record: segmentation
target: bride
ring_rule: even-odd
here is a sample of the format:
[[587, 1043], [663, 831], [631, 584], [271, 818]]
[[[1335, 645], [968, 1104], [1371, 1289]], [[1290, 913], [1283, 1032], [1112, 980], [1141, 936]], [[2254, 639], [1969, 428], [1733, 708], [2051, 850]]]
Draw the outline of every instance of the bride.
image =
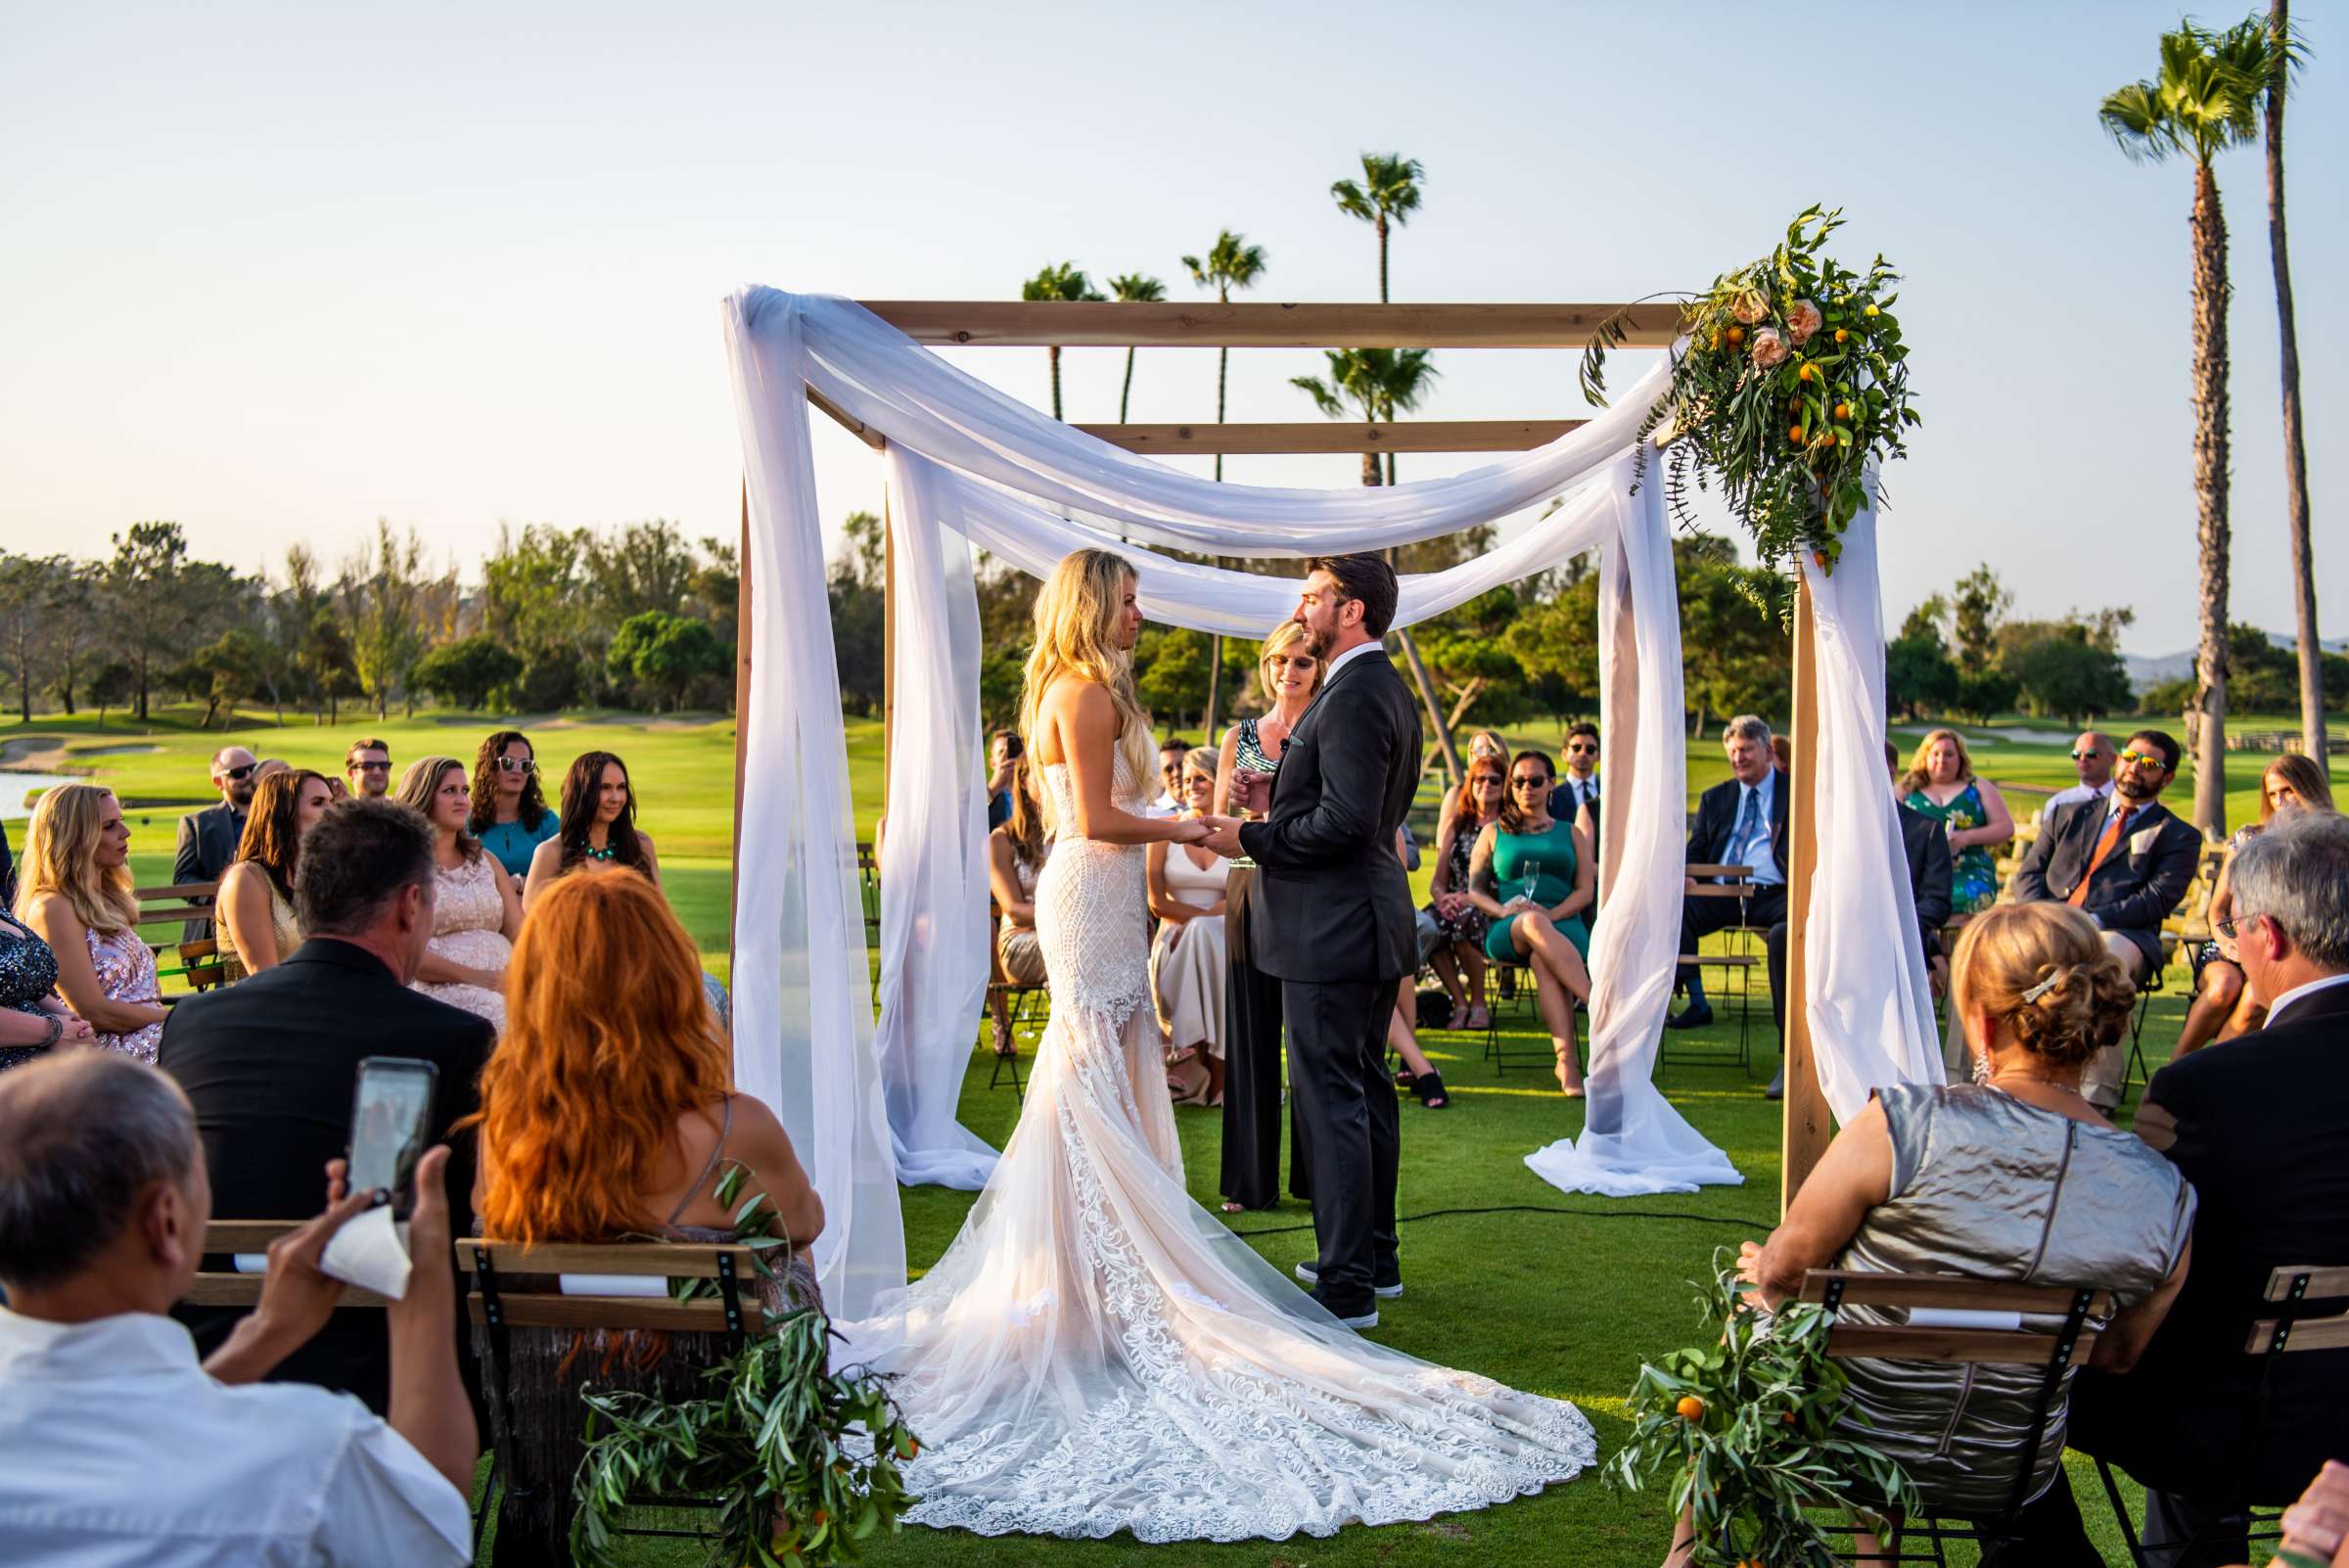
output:
[[1151, 776], [1149, 724], [1134, 696], [1129, 656], [1141, 622], [1132, 566], [1108, 550], [1082, 550], [1063, 560], [1037, 595], [1020, 726], [1040, 770], [1055, 844], [1033, 899], [1053, 1002], [1017, 1129], [958, 1237], [933, 1270], [909, 1287], [891, 1348], [873, 1357], [922, 1446], [906, 1480], [923, 1500], [906, 1517], [931, 1526], [1093, 1538], [1127, 1530], [1143, 1541], [1281, 1539], [1481, 1507], [1573, 1476], [1595, 1457], [1592, 1431], [1577, 1408], [1385, 1349], [1347, 1329], [1187, 1195], [1148, 988], [1143, 845], [1197, 842], [1206, 825], [1139, 815]]

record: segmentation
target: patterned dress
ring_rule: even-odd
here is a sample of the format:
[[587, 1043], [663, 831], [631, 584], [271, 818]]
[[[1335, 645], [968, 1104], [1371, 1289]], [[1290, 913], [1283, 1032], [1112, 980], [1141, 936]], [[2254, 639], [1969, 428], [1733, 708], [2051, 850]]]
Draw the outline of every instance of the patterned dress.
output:
[[[1975, 845], [1953, 853], [1952, 914], [1970, 914], [1987, 907], [1996, 900], [1998, 891], [1994, 858], [1987, 846]], [[1921, 789], [1909, 793], [1905, 803], [1915, 810], [1959, 831], [1987, 825], [1987, 810], [1976, 783], [1969, 779], [1961, 792], [1945, 804], [1935, 804]]]
[[[1435, 903], [1428, 906], [1445, 944], [1462, 944], [1482, 948], [1491, 917], [1471, 904], [1460, 903], [1458, 914], [1447, 917]], [[1447, 887], [1454, 894], [1468, 890], [1474, 844], [1483, 825], [1472, 820], [1463, 812], [1454, 827], [1450, 853], [1447, 860]]]
[[[438, 874], [434, 935], [428, 947], [433, 954], [466, 967], [502, 975], [512, 955], [511, 944], [503, 934], [504, 906], [501, 885], [505, 872], [494, 856], [484, 853], [452, 869], [442, 868]], [[488, 1019], [501, 1034], [505, 1020], [503, 992], [466, 983], [417, 983], [412, 988]]]
[[[111, 1000], [160, 1005], [161, 999], [155, 956], [133, 928], [106, 934], [84, 928], [88, 951], [103, 993]], [[161, 1020], [124, 1035], [94, 1034], [92, 1045], [121, 1051], [149, 1063], [155, 1063], [163, 1026]]]
[[[39, 1005], [55, 987], [58, 971], [55, 953], [40, 936], [0, 911], [0, 1007], [42, 1019], [44, 1028], [51, 1015]], [[48, 1047], [28, 1046], [0, 1046], [0, 1071], [19, 1066], [47, 1054]]]

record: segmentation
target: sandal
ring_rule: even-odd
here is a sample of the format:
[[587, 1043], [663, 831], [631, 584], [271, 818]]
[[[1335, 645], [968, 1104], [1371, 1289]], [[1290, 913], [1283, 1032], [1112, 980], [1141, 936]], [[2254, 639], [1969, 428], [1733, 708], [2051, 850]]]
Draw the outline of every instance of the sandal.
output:
[[1431, 1069], [1427, 1074], [1418, 1077], [1412, 1086], [1423, 1107], [1431, 1109], [1447, 1108], [1449, 1104], [1449, 1097], [1439, 1071]]
[[1490, 1010], [1483, 1004], [1474, 1004], [1467, 1008], [1459, 1027], [1462, 1032], [1471, 1032], [1491, 1029], [1492, 1022]]

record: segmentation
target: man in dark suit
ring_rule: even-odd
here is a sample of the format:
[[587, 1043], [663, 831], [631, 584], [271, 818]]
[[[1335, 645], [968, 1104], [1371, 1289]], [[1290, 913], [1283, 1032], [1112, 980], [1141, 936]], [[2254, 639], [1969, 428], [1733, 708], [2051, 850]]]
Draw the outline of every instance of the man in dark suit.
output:
[[[219, 804], [181, 817], [178, 827], [173, 872], [174, 885], [217, 882], [235, 859], [257, 780], [257, 761], [249, 749], [232, 745], [217, 752], [210, 761], [210, 781], [223, 797]], [[188, 942], [204, 940], [213, 935], [213, 922], [207, 918], [185, 921], [181, 940]]]
[[[1895, 787], [1895, 807], [1917, 925], [1919, 942], [1936, 995], [1940, 993], [1947, 978], [1942, 932], [1952, 913], [1954, 868], [1947, 834], [1941, 823], [1901, 803], [1897, 785], [1903, 769], [1897, 749], [1888, 741], [1883, 749]], [[1767, 936], [1773, 1016], [1782, 1042], [1784, 1038], [1786, 954], [1788, 923], [1782, 919], [1771, 927]], [[1782, 1064], [1764, 1092], [1773, 1101], [1782, 1096], [1784, 1070]]]
[[[434, 929], [435, 878], [431, 831], [420, 815], [390, 801], [351, 801], [335, 805], [304, 836], [296, 888], [297, 913], [308, 939], [282, 963], [227, 989], [190, 997], [172, 1010], [160, 1044], [159, 1065], [178, 1082], [194, 1106], [212, 1185], [214, 1215], [226, 1219], [298, 1220], [314, 1210], [326, 1161], [346, 1155], [358, 1063], [371, 1054], [424, 1059], [437, 1068], [437, 1095], [425, 1136], [452, 1146], [446, 1178], [456, 1234], [469, 1230], [474, 1162], [471, 1134], [451, 1138], [451, 1125], [477, 1108], [477, 1080], [495, 1038], [486, 1020], [408, 990]], [[353, 1393], [381, 1413], [388, 1398], [389, 1351], [381, 1313], [340, 1312], [329, 1325], [271, 1375]], [[236, 1309], [182, 1308], [179, 1314], [207, 1355], [244, 1314]]]
[[[1736, 925], [1770, 928], [1784, 921], [1786, 907], [1787, 825], [1791, 791], [1786, 773], [1774, 766], [1769, 725], [1757, 715], [1741, 715], [1727, 721], [1722, 739], [1733, 777], [1705, 791], [1687, 841], [1686, 862], [1750, 866], [1750, 892], [1738, 899], [1698, 896], [1693, 876], [1683, 902], [1680, 950], [1684, 957], [1695, 956], [1701, 937]], [[1688, 1005], [1666, 1021], [1673, 1030], [1704, 1026], [1713, 1020], [1698, 965], [1682, 965], [1679, 978], [1688, 992]]]
[[1384, 1067], [1386, 1031], [1399, 981], [1416, 969], [1415, 912], [1396, 847], [1398, 830], [1417, 786], [1421, 739], [1416, 708], [1380, 644], [1396, 611], [1398, 585], [1392, 568], [1374, 554], [1314, 559], [1295, 616], [1325, 673], [1320, 692], [1291, 735], [1276, 775], [1241, 773], [1234, 783], [1234, 805], [1269, 810], [1266, 822], [1217, 821], [1208, 843], [1228, 857], [1245, 852], [1257, 865], [1251, 937], [1257, 967], [1281, 981], [1292, 1087], [1309, 1147], [1317, 1263], [1297, 1268], [1322, 1306], [1353, 1326], [1376, 1325], [1376, 1299], [1402, 1293], [1396, 1221], [1400, 1128], [1397, 1095]]
[[[2181, 751], [2176, 741], [2162, 731], [2144, 730], [2135, 733], [2119, 754], [2110, 798], [2068, 806], [2049, 817], [2016, 872], [2011, 894], [2016, 901], [2061, 900], [2083, 910], [2104, 931], [2104, 944], [2139, 985], [2163, 962], [2160, 923], [2177, 909], [2191, 883], [2202, 842], [2200, 833], [2160, 805], [2157, 797], [2172, 779]], [[2118, 1042], [2096, 1054], [2084, 1076], [2083, 1093], [2097, 1109], [2108, 1113], [2120, 1103], [2125, 1050]]]
[[1553, 818], [1572, 823], [1585, 806], [1590, 807], [1594, 826], [1599, 813], [1600, 780], [1597, 772], [1601, 739], [1596, 725], [1585, 719], [1570, 725], [1563, 740], [1563, 766], [1549, 799], [1548, 808]]
[[[2326, 1459], [2349, 1454], [2349, 1360], [2338, 1353], [2280, 1355], [2270, 1367], [2244, 1350], [2252, 1321], [2279, 1315], [2280, 1306], [2260, 1299], [2275, 1268], [2349, 1265], [2349, 819], [2329, 812], [2296, 812], [2279, 819], [2236, 853], [2232, 867], [2237, 948], [2253, 994], [2271, 1000], [2265, 1029], [2177, 1060], [2156, 1073], [2134, 1121], [2137, 1133], [2175, 1164], [2199, 1196], [2187, 1281], [2142, 1356], [2126, 1375], [2083, 1370], [2072, 1392], [2069, 1443], [2117, 1464], [2147, 1487], [2146, 1542], [2202, 1542], [2176, 1568], [2247, 1561], [2243, 1507], [2289, 1503]], [[2078, 1531], [2076, 1510], [2061, 1497], [2046, 1518], [2069, 1536]], [[2307, 1299], [2298, 1308], [2304, 1318], [2339, 1314], [2349, 1301]]]

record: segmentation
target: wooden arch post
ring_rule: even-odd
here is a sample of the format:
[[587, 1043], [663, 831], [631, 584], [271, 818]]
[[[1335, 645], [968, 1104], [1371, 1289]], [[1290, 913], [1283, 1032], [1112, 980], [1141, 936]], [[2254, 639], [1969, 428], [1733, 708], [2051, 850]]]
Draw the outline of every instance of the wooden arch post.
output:
[[[1623, 321], [1623, 347], [1666, 348], [1679, 335], [1678, 304], [1128, 302], [876, 300], [863, 306], [926, 346], [980, 346], [1581, 349], [1610, 318]], [[1372, 451], [1452, 453], [1525, 450], [1547, 443], [1584, 422], [1572, 419], [1371, 423], [1087, 424], [1077, 427], [1116, 446], [1152, 455], [1339, 454]], [[1789, 988], [1799, 998], [1804, 972], [1803, 940], [1816, 840], [1812, 827], [1817, 723], [1808, 589], [1798, 583], [1789, 890]], [[1825, 1145], [1827, 1121], [1809, 1052], [1809, 1025], [1800, 1006], [1789, 1006], [1782, 1193], [1789, 1199]], [[736, 801], [738, 838], [743, 749], [749, 730], [752, 593], [746, 489], [738, 632]], [[885, 546], [885, 759], [894, 743], [895, 616], [894, 546]], [[809, 388], [812, 405], [878, 451], [886, 444], [882, 437]], [[882, 813], [888, 814], [886, 762]]]

